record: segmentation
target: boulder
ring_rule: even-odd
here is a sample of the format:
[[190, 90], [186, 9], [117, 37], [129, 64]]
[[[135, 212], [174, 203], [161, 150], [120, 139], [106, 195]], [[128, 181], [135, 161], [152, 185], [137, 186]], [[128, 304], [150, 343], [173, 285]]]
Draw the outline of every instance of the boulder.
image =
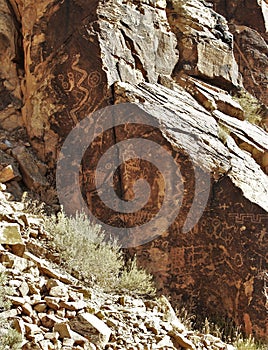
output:
[[14, 170], [12, 166], [13, 165], [9, 165], [5, 167], [0, 171], [0, 182], [4, 183], [9, 181], [17, 177], [16, 176], [16, 175]]
[[12, 250], [15, 254], [19, 256], [23, 256], [25, 249], [25, 245], [22, 239], [20, 231], [20, 227], [17, 223], [12, 223], [0, 222], [0, 244], [6, 244], [11, 246]]
[[42, 188], [46, 185], [46, 180], [44, 176], [42, 175], [34, 157], [28, 152], [24, 146], [17, 146], [19, 147], [15, 147], [12, 151], [13, 156], [15, 157], [19, 164], [20, 170], [23, 176], [23, 180], [27, 187], [32, 190], [36, 190]]
[[82, 313], [70, 321], [70, 326], [72, 330], [82, 335], [89, 340], [89, 341], [97, 346], [105, 347], [109, 340], [111, 335], [111, 330], [104, 322], [94, 315], [89, 313]]

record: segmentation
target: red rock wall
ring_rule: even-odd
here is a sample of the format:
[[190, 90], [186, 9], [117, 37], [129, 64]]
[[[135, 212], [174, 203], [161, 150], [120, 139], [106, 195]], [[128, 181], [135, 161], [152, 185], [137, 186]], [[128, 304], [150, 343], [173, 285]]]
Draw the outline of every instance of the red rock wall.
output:
[[[201, 1], [193, 0], [186, 4], [180, 1], [162, 1], [108, 1], [104, 3], [97, 1], [11, 1], [12, 9], [2, 0], [0, 4], [5, 21], [0, 30], [1, 53], [4, 64], [0, 67], [1, 127], [13, 129], [21, 125], [22, 118], [31, 144], [38, 156], [53, 170], [62, 144], [73, 128], [90, 113], [108, 105], [132, 102], [136, 107], [133, 120], [142, 121], [137, 125], [124, 125], [105, 129], [104, 118], [100, 113], [101, 122], [93, 125], [100, 134], [84, 155], [81, 167], [79, 162], [66, 163], [64, 189], [67, 201], [65, 210], [71, 212], [82, 203], [74, 189], [72, 168], [79, 169], [82, 195], [95, 216], [105, 224], [118, 228], [130, 228], [149, 222], [163, 204], [165, 178], [154, 165], [140, 159], [131, 160], [120, 166], [115, 175], [108, 173], [121, 200], [132, 201], [134, 194], [133, 186], [138, 178], [145, 178], [152, 190], [148, 201], [142, 209], [130, 215], [112, 211], [101, 202], [94, 178], [95, 168], [99, 158], [110, 146], [129, 138], [146, 138], [163, 148], [175, 159], [176, 171], [167, 171], [172, 181], [174, 173], [182, 173], [182, 183], [176, 186], [169, 203], [169, 212], [162, 216], [162, 221], [149, 232], [140, 232], [145, 242], [167, 221], [171, 226], [162, 232], [162, 236], [131, 251], [137, 253], [139, 262], [155, 275], [160, 291], [171, 295], [174, 303], [193, 298], [200, 313], [227, 315], [243, 326], [244, 330], [259, 337], [267, 337], [268, 331], [266, 323], [267, 301], [266, 281], [267, 275], [267, 197], [268, 177], [250, 153], [239, 149], [240, 140], [259, 152], [261, 160], [268, 152], [267, 134], [259, 128], [241, 120], [234, 119], [237, 112], [242, 120], [241, 109], [230, 101], [229, 89], [237, 89], [241, 83], [237, 69], [243, 74], [245, 86], [265, 102], [265, 62], [264, 22], [251, 24], [245, 11], [234, 9], [229, 13], [218, 1], [215, 9], [225, 14], [229, 21], [241, 17], [233, 24], [234, 44], [226, 20]], [[202, 214], [201, 192], [195, 199], [195, 163], [212, 177], [208, 203], [199, 222], [188, 233], [182, 230], [194, 201]], [[186, 75], [195, 77], [198, 90], [182, 83]], [[19, 48], [24, 58], [24, 72], [20, 71], [15, 58]], [[125, 246], [141, 244], [130, 236], [119, 237]], [[176, 219], [169, 222], [168, 215], [176, 211], [179, 200], [183, 201]], [[214, 85], [226, 90], [226, 99], [219, 101], [220, 91]], [[156, 121], [153, 128], [144, 125], [143, 118]], [[79, 137], [72, 142], [71, 153], [79, 146]], [[111, 164], [105, 164], [102, 184], [106, 182], [105, 172]], [[260, 9], [246, 5], [261, 16]], [[17, 39], [20, 32], [22, 37], [22, 50]], [[11, 110], [16, 119], [5, 117]], [[205, 89], [202, 81], [210, 82], [210, 87]], [[224, 132], [223, 126], [229, 126], [229, 133]], [[144, 151], [149, 154], [149, 148], [144, 147]], [[223, 27], [217, 27], [219, 20]], [[126, 148], [126, 154], [133, 150]], [[193, 160], [187, 152], [193, 153]]]

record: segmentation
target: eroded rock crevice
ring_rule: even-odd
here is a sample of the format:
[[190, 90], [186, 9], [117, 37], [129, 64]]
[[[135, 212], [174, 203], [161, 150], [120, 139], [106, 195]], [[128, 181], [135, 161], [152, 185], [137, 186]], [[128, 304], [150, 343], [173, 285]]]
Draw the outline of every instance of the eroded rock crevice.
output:
[[19, 21], [11, 3], [3, 0], [0, 5], [1, 10], [0, 23], [0, 53], [1, 57], [0, 78], [0, 94], [1, 98], [0, 107], [0, 119], [2, 128], [10, 131], [23, 126], [23, 123], [21, 113], [21, 109], [23, 105], [23, 93], [21, 87], [21, 82], [24, 76], [24, 64], [22, 46], [22, 40]]

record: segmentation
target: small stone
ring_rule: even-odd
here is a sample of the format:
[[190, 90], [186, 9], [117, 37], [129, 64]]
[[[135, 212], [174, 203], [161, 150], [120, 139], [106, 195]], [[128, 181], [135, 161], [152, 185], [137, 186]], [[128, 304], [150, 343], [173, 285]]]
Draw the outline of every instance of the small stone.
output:
[[110, 318], [106, 321], [107, 326], [109, 327], [116, 328], [118, 325], [118, 321], [116, 320], [114, 320]]
[[37, 238], [39, 234], [39, 231], [35, 229], [29, 229], [29, 233], [30, 237], [35, 238]]
[[42, 333], [37, 333], [39, 334], [32, 334], [34, 335], [30, 334], [27, 337], [27, 338], [36, 344], [44, 339], [44, 337]]
[[62, 323], [56, 323], [53, 328], [53, 332], [58, 332], [60, 336], [60, 338], [71, 338], [71, 330], [70, 325], [64, 322], [60, 322]]
[[156, 324], [153, 320], [150, 321], [145, 323], [145, 327], [150, 331], [156, 335], [159, 334], [159, 326], [158, 324], [158, 328]]
[[78, 300], [80, 301], [73, 302], [69, 302], [61, 301], [60, 303], [60, 307], [66, 308], [68, 310], [73, 311], [77, 311], [86, 308], [87, 304], [87, 303], [82, 300]]
[[168, 334], [170, 337], [182, 347], [191, 350], [195, 350], [196, 348], [194, 344], [183, 335], [175, 331], [170, 331]]
[[51, 340], [45, 339], [40, 341], [39, 340], [39, 345], [41, 349], [42, 350], [51, 350], [52, 348], [53, 345], [53, 349], [54, 348], [53, 344], [49, 341]]
[[30, 287], [30, 292], [32, 295], [30, 297], [30, 304], [33, 305], [40, 304], [38, 303], [44, 302], [41, 297], [41, 295], [36, 293], [36, 290], [34, 294], [33, 292], [32, 294], [31, 289]]
[[83, 346], [84, 344], [88, 344], [88, 339], [87, 339], [81, 335], [71, 330], [71, 336], [74, 341], [75, 344], [81, 345]]
[[22, 305], [22, 312], [27, 316], [32, 317], [33, 313], [33, 310], [30, 304], [28, 303], [26, 303]]
[[50, 296], [59, 297], [67, 297], [68, 295], [68, 288], [65, 286], [55, 286], [50, 289], [49, 294]]
[[41, 329], [35, 324], [26, 323], [26, 322], [24, 323], [26, 334], [27, 332], [27, 335], [31, 334], [32, 335], [40, 333], [42, 333]]
[[64, 285], [57, 279], [52, 278], [48, 280], [47, 281], [46, 286], [49, 291], [52, 287], [59, 287]]
[[60, 309], [56, 311], [56, 315], [58, 315], [60, 317], [65, 318], [65, 309], [64, 308], [60, 308]]
[[45, 314], [42, 318], [41, 316], [41, 322], [43, 326], [50, 329], [51, 328], [57, 323], [60, 323], [64, 321], [65, 320], [54, 315]]
[[74, 344], [74, 340], [70, 338], [64, 338], [62, 342], [63, 348], [63, 350], [65, 346], [66, 348], [66, 350], [70, 348], [70, 349], [72, 348]]
[[28, 152], [24, 146], [17, 146], [19, 147], [15, 147], [12, 151], [12, 154], [17, 160], [19, 164], [21, 172], [23, 176], [23, 180], [27, 187], [32, 190], [35, 190], [46, 185], [46, 181], [44, 177], [40, 172], [39, 167], [38, 169], [37, 163], [33, 156]]
[[25, 329], [25, 325], [22, 319], [19, 318], [15, 318], [13, 322], [13, 325], [14, 327], [17, 331], [18, 332], [22, 335], [24, 335], [26, 331]]
[[21, 297], [25, 297], [29, 292], [29, 287], [27, 283], [28, 282], [23, 281], [20, 287], [19, 288], [20, 294], [23, 296]]
[[25, 298], [21, 297], [11, 296], [7, 296], [7, 297], [13, 305], [18, 306], [23, 306], [26, 302]]
[[21, 236], [20, 229], [19, 225], [15, 223], [11, 223], [1, 222], [0, 225], [0, 244], [7, 244], [11, 246], [15, 245], [13, 253], [19, 256], [22, 256], [25, 250], [25, 244], [24, 244]]
[[46, 296], [44, 299], [48, 307], [56, 311], [57, 310], [60, 308], [60, 298]]
[[76, 280], [71, 276], [69, 276], [69, 277], [60, 273], [59, 273], [51, 268], [47, 267], [49, 266], [44, 266], [42, 263], [39, 267], [41, 272], [46, 275], [52, 278], [54, 278], [62, 282], [62, 283], [71, 284], [75, 282]]
[[38, 303], [40, 304], [36, 304], [34, 307], [34, 310], [38, 312], [39, 313], [43, 313], [46, 309], [47, 306], [46, 303]]
[[0, 171], [0, 181], [1, 183], [5, 183], [11, 180], [16, 178], [17, 175], [16, 174], [12, 166], [13, 165], [8, 165]]
[[156, 348], [159, 349], [166, 349], [168, 347], [172, 347], [174, 346], [172, 340], [171, 342], [171, 338], [167, 335], [166, 335], [156, 344]]
[[69, 301], [73, 301], [77, 302], [78, 301], [83, 300], [84, 296], [83, 297], [83, 293], [71, 291], [69, 291]]
[[17, 280], [11, 280], [8, 282], [10, 287], [17, 288], [19, 288], [21, 286], [22, 282], [23, 281]]
[[0, 183], [0, 191], [5, 191], [6, 189], [6, 185], [2, 183]]
[[65, 317], [69, 319], [74, 318], [76, 315], [76, 311], [74, 311], [66, 310]]
[[104, 347], [108, 342], [111, 334], [110, 328], [102, 321], [94, 315], [88, 313], [84, 313], [75, 317], [74, 319], [70, 320], [70, 326], [72, 330], [82, 335], [96, 345]]
[[[25, 323], [32, 324], [34, 324], [33, 320], [30, 316], [22, 315], [21, 315], [22, 319]], [[17, 308], [20, 309], [19, 313], [21, 314], [22, 312], [22, 308], [20, 307]]]
[[59, 337], [59, 333], [57, 332], [47, 332], [47, 334], [46, 332], [44, 336], [46, 340], [47, 339], [48, 339], [52, 341], [56, 341]]
[[6, 310], [8, 311], [1, 312], [1, 319], [9, 319], [13, 318], [19, 314], [21, 313], [16, 309], [12, 309], [10, 310]]
[[101, 310], [99, 311], [95, 314], [99, 319], [104, 319], [105, 317], [105, 313]]

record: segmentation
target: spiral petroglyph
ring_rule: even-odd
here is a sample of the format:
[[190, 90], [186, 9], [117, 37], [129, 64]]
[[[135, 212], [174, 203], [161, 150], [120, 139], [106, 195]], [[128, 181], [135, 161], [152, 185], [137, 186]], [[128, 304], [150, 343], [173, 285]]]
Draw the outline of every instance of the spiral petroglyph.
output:
[[94, 88], [100, 84], [101, 80], [101, 75], [98, 71], [94, 71], [90, 73], [88, 77], [88, 84], [90, 88]]
[[[101, 224], [106, 231], [117, 239], [123, 247], [128, 247], [142, 245], [165, 233], [179, 214], [182, 205], [184, 194], [184, 181], [178, 164], [167, 149], [162, 145], [143, 136], [137, 137], [135, 133], [138, 128], [150, 129], [159, 131], [159, 125], [156, 119], [141, 112], [138, 105], [127, 103], [107, 107], [90, 115], [77, 124], [66, 139], [62, 147], [57, 166], [57, 189], [60, 202], [67, 213], [73, 214], [77, 211], [83, 211], [90, 216], [92, 220]], [[105, 132], [113, 130], [115, 136], [117, 128], [129, 126], [135, 131], [133, 136], [120, 140], [114, 139], [114, 143], [100, 155], [96, 166], [92, 156], [87, 158], [88, 168], [96, 167], [90, 171], [91, 176], [87, 183], [94, 183], [94, 190], [102, 203], [109, 213], [118, 213], [121, 217], [121, 221], [127, 222], [128, 217], [132, 218], [132, 225], [126, 225], [106, 222], [100, 217], [94, 213], [94, 203], [89, 206], [81, 190], [81, 163], [85, 153], [90, 145], [98, 138], [105, 144]], [[192, 206], [186, 218], [182, 231], [185, 233], [192, 229], [199, 220], [207, 203], [210, 185], [210, 178], [208, 174], [204, 173], [192, 163], [193, 171], [195, 178], [195, 185]], [[125, 195], [129, 189], [124, 189], [121, 183], [121, 194], [116, 190], [114, 182], [116, 173], [124, 166], [133, 161], [144, 168], [149, 164], [154, 174], [158, 178], [158, 182], [148, 182], [145, 175], [132, 181], [130, 197]], [[161, 198], [158, 210], [152, 215], [146, 216], [142, 210], [150, 203], [155, 204], [154, 198]], [[191, 160], [191, 155], [188, 150], [184, 150]], [[125, 170], [127, 180], [131, 175]], [[186, 132], [181, 134], [182, 139]]]

